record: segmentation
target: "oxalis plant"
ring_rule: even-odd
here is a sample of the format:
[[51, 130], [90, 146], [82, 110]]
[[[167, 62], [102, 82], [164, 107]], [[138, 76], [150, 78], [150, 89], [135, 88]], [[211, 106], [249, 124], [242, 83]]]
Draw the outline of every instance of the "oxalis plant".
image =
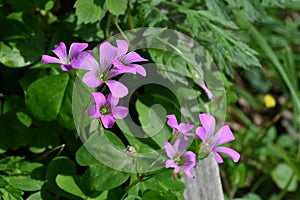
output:
[[[216, 106], [221, 110], [224, 98], [217, 103], [213, 100], [215, 96], [221, 98], [223, 93], [219, 94], [208, 88], [205, 82], [205, 73], [211, 73], [210, 82], [218, 80], [217, 71], [213, 72], [210, 65], [205, 67], [199, 51], [206, 53], [195, 41], [181, 33], [165, 29], [153, 28], [145, 28], [125, 32], [101, 43], [92, 50], [88, 50], [88, 43], [72, 43], [68, 51], [64, 42], [60, 42], [52, 51], [55, 56], [49, 55], [42, 55], [43, 64], [58, 63], [63, 71], [71, 74], [74, 79], [73, 102], [73, 113], [76, 127], [83, 144], [76, 155], [80, 165], [93, 165], [95, 161], [98, 165], [100, 174], [106, 176], [104, 172], [109, 171], [109, 179], [92, 177], [106, 190], [127, 182], [122, 199], [141, 198], [140, 194], [136, 192], [143, 182], [150, 182], [158, 178], [168, 180], [180, 185], [180, 178], [185, 175], [192, 179], [196, 178], [193, 174], [193, 170], [202, 167], [197, 165], [198, 161], [207, 157], [212, 152], [217, 163], [224, 163], [220, 153], [228, 156], [235, 162], [239, 162], [240, 154], [236, 151], [223, 145], [235, 139], [229, 125], [224, 125], [217, 129], [217, 123], [214, 114]], [[194, 76], [189, 80], [178, 72], [170, 71], [167, 63], [152, 63], [141, 54], [145, 48], [151, 48], [155, 51], [167, 51], [181, 61], [180, 70], [185, 69]], [[74, 191], [69, 191], [69, 186], [64, 184], [64, 180], [72, 177], [59, 175], [56, 180], [59, 186], [63, 189], [74, 194]], [[163, 90], [160, 98], [164, 98], [164, 105], [158, 108], [154, 105], [161, 102], [155, 98], [156, 90]], [[183, 187], [179, 191], [175, 190], [166, 195], [183, 198]], [[138, 116], [131, 111], [130, 105], [135, 103]], [[78, 191], [75, 195], [86, 198], [79, 188], [75, 187]], [[165, 77], [171, 76], [182, 81], [170, 80]], [[170, 96], [169, 92], [175, 92], [175, 99]], [[190, 39], [190, 47], [183, 42]], [[154, 106], [150, 107], [148, 101], [153, 101]], [[165, 75], [156, 72], [164, 70]], [[147, 94], [146, 98], [141, 98], [142, 94]], [[130, 49], [131, 43], [136, 51]], [[174, 105], [175, 109], [167, 108]], [[224, 111], [218, 116], [224, 116]], [[141, 123], [136, 123], [137, 117]], [[149, 193], [149, 199], [154, 194]], [[192, 96], [186, 98], [186, 94]], [[198, 62], [197, 57], [201, 58]]]
[[[299, 82], [299, 2], [294, 0], [102, 0], [0, 0], [0, 200], [57, 200], [64, 199], [125, 200], [182, 199], [190, 194], [198, 197], [199, 193], [210, 197], [218, 192], [226, 199], [298, 199], [299, 193], [298, 181], [300, 177], [299, 158], [300, 152], [299, 137], [300, 117]], [[208, 161], [212, 164], [224, 162], [219, 167], [222, 184], [219, 189], [207, 190], [205, 186], [212, 186], [215, 181], [201, 177], [210, 165], [205, 165]], [[190, 193], [193, 183], [199, 188]]]

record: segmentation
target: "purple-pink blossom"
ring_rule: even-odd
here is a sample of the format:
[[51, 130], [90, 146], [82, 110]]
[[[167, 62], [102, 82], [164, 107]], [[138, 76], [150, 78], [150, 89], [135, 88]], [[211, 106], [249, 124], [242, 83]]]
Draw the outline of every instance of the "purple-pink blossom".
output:
[[213, 95], [212, 92], [209, 90], [204, 82], [205, 81], [199, 81], [198, 84], [204, 91], [206, 94], [209, 100], [210, 99], [214, 96]]
[[57, 63], [61, 64], [61, 69], [64, 71], [68, 71], [74, 68], [76, 68], [76, 66], [73, 66], [71, 63], [74, 58], [85, 49], [89, 46], [88, 45], [87, 43], [72, 43], [69, 50], [69, 53], [67, 53], [66, 46], [63, 42], [60, 42], [52, 51], [58, 58], [51, 56], [47, 55], [43, 55], [42, 57], [42, 61], [44, 64], [53, 63]]
[[231, 130], [229, 126], [227, 125], [221, 127], [219, 131], [215, 134], [214, 134], [216, 126], [215, 118], [212, 115], [208, 114], [199, 114], [199, 118], [202, 124], [202, 126], [197, 128], [196, 131], [196, 137], [200, 138], [202, 140], [202, 144], [201, 148], [208, 152], [213, 152], [215, 158], [218, 163], [222, 163], [223, 161], [222, 157], [218, 153], [223, 153], [229, 155], [227, 156], [231, 157], [234, 162], [238, 162], [240, 155], [238, 152], [230, 148], [224, 147], [219, 146], [221, 145], [234, 140], [235, 139]]
[[84, 52], [81, 53], [71, 62], [80, 69], [88, 70], [88, 72], [83, 76], [82, 81], [87, 85], [92, 88], [96, 88], [105, 83], [108, 87], [113, 96], [117, 98], [122, 98], [128, 94], [128, 90], [126, 86], [120, 82], [115, 80], [109, 80], [120, 73], [112, 68], [112, 64], [117, 55], [117, 48], [113, 46], [108, 42], [104, 42], [99, 46], [100, 61], [98, 62], [91, 54]]
[[169, 115], [167, 115], [168, 120], [167, 123], [172, 129], [173, 127], [173, 133], [175, 137], [175, 138], [180, 139], [187, 139], [188, 136], [194, 136], [194, 134], [188, 132], [193, 129], [194, 125], [193, 124], [189, 124], [183, 123], [178, 124], [178, 122], [175, 115], [173, 114]]
[[167, 140], [164, 145], [167, 155], [170, 159], [166, 161], [165, 166], [167, 168], [174, 168], [174, 173], [179, 173], [180, 169], [181, 169], [185, 172], [188, 177], [194, 179], [195, 177], [191, 174], [190, 170], [196, 167], [196, 154], [190, 151], [186, 151], [188, 144], [188, 140], [182, 139], [178, 139], [180, 140], [176, 140], [174, 146], [172, 146]]
[[108, 96], [106, 100], [105, 96], [102, 93], [98, 92], [92, 92], [92, 97], [96, 105], [92, 105], [88, 110], [88, 114], [90, 118], [100, 118], [102, 123], [105, 128], [111, 128], [115, 123], [115, 119], [122, 119], [126, 117], [128, 113], [128, 108], [121, 106], [117, 106], [119, 99], [114, 97], [110, 94]]
[[118, 72], [119, 73], [130, 73], [135, 74], [137, 73], [143, 76], [146, 76], [146, 70], [140, 65], [135, 63], [137, 62], [141, 62], [148, 61], [148, 60], [143, 58], [138, 54], [135, 52], [131, 52], [127, 53], [128, 51], [128, 44], [126, 40], [116, 40], [117, 44], [117, 52], [116, 59], [114, 59], [113, 64]]

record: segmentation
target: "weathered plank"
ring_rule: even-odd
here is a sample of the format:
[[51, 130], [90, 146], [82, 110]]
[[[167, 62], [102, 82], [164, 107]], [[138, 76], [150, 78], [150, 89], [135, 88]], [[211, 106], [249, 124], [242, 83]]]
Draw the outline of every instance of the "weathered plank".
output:
[[206, 159], [202, 160], [200, 160], [196, 168], [192, 170], [192, 174], [196, 176], [196, 178], [192, 180], [187, 177], [184, 178], [184, 182], [186, 183], [186, 189], [184, 193], [185, 199], [188, 200], [222, 200], [224, 199], [219, 170], [218, 165], [214, 158], [213, 154], [210, 154]]

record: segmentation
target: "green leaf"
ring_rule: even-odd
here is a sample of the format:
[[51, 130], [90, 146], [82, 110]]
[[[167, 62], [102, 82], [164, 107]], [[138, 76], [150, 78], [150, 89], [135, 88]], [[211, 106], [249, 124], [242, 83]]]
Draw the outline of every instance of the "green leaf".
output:
[[44, 77], [32, 83], [28, 88], [26, 95], [26, 104], [29, 110], [33, 116], [37, 119], [45, 121], [50, 121], [55, 120], [59, 112], [65, 95], [65, 91], [68, 83], [69, 76], [65, 73], [61, 74]]
[[170, 138], [170, 132], [168, 128], [165, 125], [167, 113], [165, 109], [160, 105], [155, 105], [151, 107], [149, 107], [144, 104], [140, 101], [138, 100], [136, 103], [136, 107], [137, 111], [139, 114], [139, 119], [142, 125], [143, 130], [147, 133], [147, 135], [153, 139], [160, 147], [163, 147], [164, 143]]
[[10, 176], [5, 178], [6, 181], [15, 188], [25, 191], [36, 191], [41, 190], [43, 182], [43, 181], [33, 179], [29, 176]]
[[163, 200], [176, 200], [178, 199], [175, 194], [174, 194], [170, 192], [154, 190], [149, 190], [151, 191], [148, 191], [144, 194], [143, 199], [144, 200], [152, 200], [156, 199]]
[[226, 104], [228, 105], [232, 105], [236, 103], [238, 99], [238, 95], [233, 91], [229, 91], [227, 92], [226, 93]]
[[75, 128], [72, 109], [72, 100], [73, 90], [74, 80], [71, 78], [70, 78], [67, 86], [65, 91], [65, 95], [61, 106], [60, 111], [58, 115], [58, 122], [64, 127], [70, 130], [74, 130]]
[[76, 196], [80, 197], [84, 199], [86, 199], [86, 197], [79, 187], [77, 185], [73, 177], [72, 176], [64, 175], [59, 174], [56, 178], [56, 182], [59, 187], [64, 190]]
[[32, 194], [25, 200], [43, 200], [41, 194], [41, 192], [37, 192]]
[[0, 188], [0, 194], [2, 194], [2, 196], [0, 196], [4, 199], [2, 200], [23, 200], [22, 195], [23, 195], [23, 191], [20, 190], [12, 187], [13, 186], [8, 185], [5, 189]]
[[288, 164], [284, 163], [279, 163], [273, 171], [272, 169], [271, 176], [273, 180], [279, 188], [283, 190], [284, 189], [286, 188], [287, 184], [289, 184], [287, 188], [288, 193], [289, 192], [292, 192], [296, 190], [297, 188], [297, 179], [295, 175], [293, 174], [293, 170]]
[[26, 127], [30, 127], [31, 123], [32, 125], [32, 121], [31, 117], [26, 114], [27, 113], [21, 112], [17, 112], [16, 115], [20, 122], [26, 126]]
[[85, 24], [89, 23], [93, 23], [97, 21], [100, 21], [104, 16], [105, 15], [106, 11], [103, 7], [103, 1], [101, 0], [77, 0], [74, 6], [76, 9], [76, 15], [78, 18], [78, 24], [84, 23]]
[[109, 190], [113, 188], [115, 188], [123, 183], [129, 178], [130, 174], [120, 171], [111, 168], [102, 164], [94, 164], [96, 165], [91, 165], [87, 170], [83, 176], [86, 184], [87, 188], [89, 188], [93, 191], [94, 190], [98, 191]]
[[240, 188], [245, 187], [247, 184], [246, 180], [245, 182], [246, 176], [246, 167], [244, 163], [240, 163], [242, 164], [237, 165], [230, 178], [232, 183], [235, 187]]
[[293, 170], [294, 172], [297, 176], [300, 181], [300, 165], [299, 161], [296, 160], [287, 154], [286, 154], [284, 150], [283, 150], [277, 146], [273, 145], [272, 148], [273, 146], [274, 151], [278, 153], [285, 161]]
[[75, 175], [76, 170], [76, 166], [74, 162], [70, 159], [67, 157], [60, 156], [62, 157], [57, 157], [52, 160], [48, 165], [46, 171], [46, 182], [44, 186], [46, 190], [53, 192], [66, 198], [62, 198], [64, 199], [74, 199], [74, 196], [58, 187], [55, 180], [57, 175], [59, 174], [64, 175], [71, 175], [71, 176]]
[[121, 15], [125, 13], [127, 6], [127, 0], [105, 0], [108, 11], [115, 15]]
[[0, 42], [0, 63], [2, 63], [6, 66], [9, 67], [22, 67], [30, 64], [30, 62], [25, 60], [20, 51], [17, 47], [16, 49], [16, 45], [12, 44], [11, 46], [8, 46], [2, 42]]
[[[85, 144], [80, 147], [76, 153], [76, 160], [78, 164], [83, 166], [87, 166], [95, 164], [99, 164], [102, 160], [104, 158], [109, 159], [107, 158], [113, 159], [119, 159], [123, 156], [119, 157], [119, 156], [115, 154], [118, 154], [118, 152], [110, 152], [111, 147], [112, 148], [125, 149], [125, 147], [122, 141], [113, 133], [105, 129], [104, 134], [105, 135], [100, 136], [96, 133], [92, 134], [92, 135], [85, 143]], [[116, 160], [116, 163], [120, 161]]]

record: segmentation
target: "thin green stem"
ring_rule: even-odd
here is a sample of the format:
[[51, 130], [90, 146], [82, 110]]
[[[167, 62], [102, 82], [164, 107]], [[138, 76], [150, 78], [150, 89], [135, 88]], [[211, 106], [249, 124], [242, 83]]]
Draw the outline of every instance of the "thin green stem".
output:
[[130, 29], [134, 29], [134, 25], [133, 20], [131, 13], [130, 3], [128, 0], [128, 6], [127, 11], [128, 21], [130, 28]]
[[130, 42], [127, 36], [126, 36], [121, 28], [118, 23], [118, 16], [115, 16], [114, 21], [115, 25], [124, 38], [128, 43]]
[[110, 36], [110, 25], [111, 19], [111, 15], [109, 12], [106, 25], [105, 30], [105, 34], [106, 38], [109, 38]]

